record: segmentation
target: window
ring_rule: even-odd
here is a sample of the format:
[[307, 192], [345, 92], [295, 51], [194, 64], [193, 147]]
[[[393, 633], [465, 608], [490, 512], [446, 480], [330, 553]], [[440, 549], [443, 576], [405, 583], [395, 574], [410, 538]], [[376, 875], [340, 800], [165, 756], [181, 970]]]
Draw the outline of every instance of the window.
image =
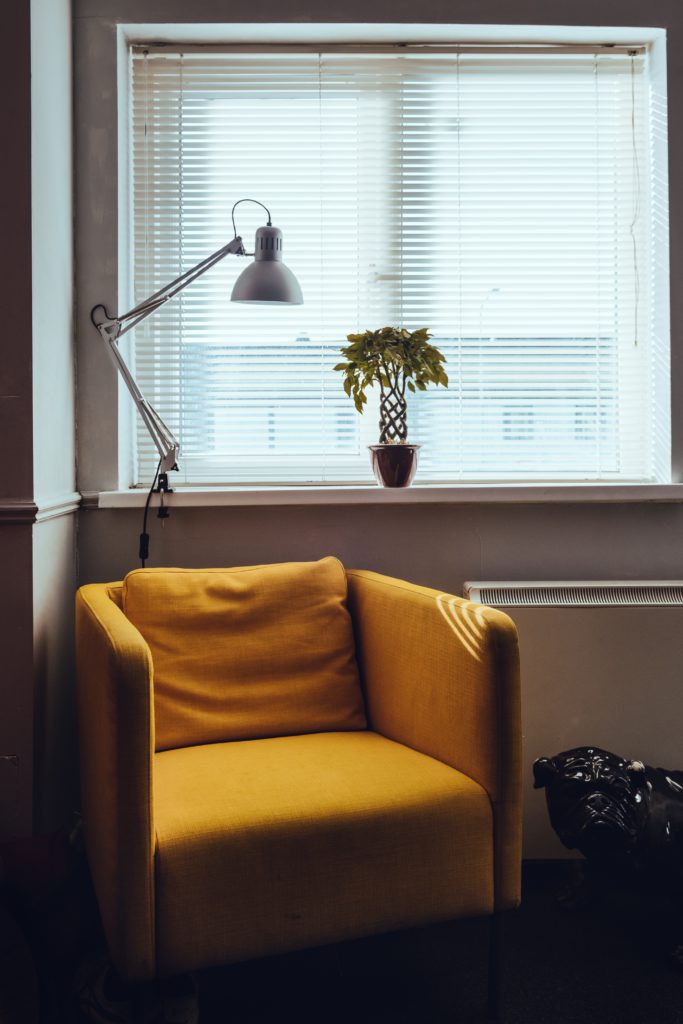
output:
[[[231, 306], [227, 296], [245, 261], [229, 257], [137, 330], [134, 359], [140, 386], [181, 440], [181, 481], [194, 484], [371, 482], [367, 444], [377, 440], [377, 407], [358, 417], [332, 368], [348, 333], [389, 324], [428, 328], [447, 358], [450, 386], [409, 397], [409, 440], [422, 443], [419, 481], [544, 480], [643, 481], [668, 479], [668, 348], [666, 302], [666, 195], [663, 106], [652, 87], [646, 48], [492, 47], [475, 49], [415, 48], [314, 52], [294, 48], [259, 52], [133, 48], [131, 206], [135, 302], [142, 299], [232, 237], [230, 213], [234, 201], [249, 195], [266, 204], [284, 235], [284, 257], [303, 285], [305, 306], [280, 308]], [[157, 455], [143, 428], [137, 430], [137, 480], [146, 484], [153, 474]], [[237, 227], [248, 248], [262, 216], [247, 203], [237, 210]]]

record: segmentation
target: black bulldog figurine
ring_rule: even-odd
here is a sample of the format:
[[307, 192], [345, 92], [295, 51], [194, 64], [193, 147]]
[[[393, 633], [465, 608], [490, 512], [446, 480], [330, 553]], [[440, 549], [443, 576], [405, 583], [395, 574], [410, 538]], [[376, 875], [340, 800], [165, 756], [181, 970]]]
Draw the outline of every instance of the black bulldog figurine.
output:
[[631, 913], [642, 914], [643, 907], [654, 930], [654, 940], [680, 969], [683, 965], [683, 771], [654, 768], [639, 761], [629, 760], [597, 747], [580, 747], [536, 760], [533, 766], [535, 788], [545, 788], [551, 824], [566, 848], [579, 850], [587, 860], [569, 865], [570, 884], [557, 898], [566, 909], [577, 909], [607, 900], [613, 904], [616, 895], [620, 908], [627, 904]]
[[597, 747], [579, 747], [533, 762], [534, 788], [545, 788], [551, 824], [565, 846], [580, 851], [587, 859], [629, 865], [640, 871], [664, 872], [669, 886], [675, 883], [683, 894], [683, 771], [654, 768], [639, 761], [629, 760]]

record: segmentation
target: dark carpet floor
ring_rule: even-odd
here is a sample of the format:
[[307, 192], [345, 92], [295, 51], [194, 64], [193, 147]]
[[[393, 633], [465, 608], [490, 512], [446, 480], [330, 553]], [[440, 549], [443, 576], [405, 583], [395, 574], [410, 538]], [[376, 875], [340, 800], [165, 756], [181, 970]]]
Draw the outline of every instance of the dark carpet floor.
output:
[[[254, 1024], [295, 1021], [299, 1024], [415, 1024], [473, 1024], [485, 1021], [488, 923], [480, 920], [442, 924], [204, 972], [198, 976], [202, 1024]], [[634, 901], [616, 891], [600, 902], [572, 912], [558, 906], [557, 897], [567, 879], [567, 864], [538, 863], [525, 866], [523, 907], [507, 916], [505, 931], [505, 999], [507, 1024], [683, 1024], [683, 968], [675, 966], [666, 954], [676, 935], [677, 923], [666, 906], [655, 912], [644, 900]], [[84, 1024], [74, 1008], [70, 989], [73, 963], [82, 949], [98, 945], [98, 932], [82, 909], [74, 909], [68, 892], [27, 921], [14, 914], [27, 936], [41, 994], [41, 1024]], [[3, 1024], [16, 1018], [0, 1015]]]
[[[289, 1019], [308, 1024], [355, 1022], [359, 1024], [415, 1024], [472, 1024], [486, 1020], [488, 925], [486, 921], [464, 921], [423, 928], [205, 973], [200, 980], [203, 1024], [251, 1024]], [[505, 1019], [508, 1024], [683, 1024], [683, 969], [674, 965], [667, 955], [672, 936], [672, 923], [619, 894], [607, 897], [603, 906], [571, 911], [559, 907], [556, 897], [566, 884], [567, 866], [536, 864], [525, 869], [523, 906], [508, 916], [505, 925]]]

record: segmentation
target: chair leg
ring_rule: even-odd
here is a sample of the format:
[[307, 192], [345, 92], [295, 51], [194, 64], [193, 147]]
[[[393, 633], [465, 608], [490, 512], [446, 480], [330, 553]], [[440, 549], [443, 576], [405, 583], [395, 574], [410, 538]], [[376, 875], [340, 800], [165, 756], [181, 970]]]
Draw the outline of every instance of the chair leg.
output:
[[489, 948], [488, 1006], [488, 1021], [492, 1024], [502, 1024], [503, 1018], [502, 979], [503, 969], [503, 924], [504, 916], [502, 912], [494, 912], [490, 921]]

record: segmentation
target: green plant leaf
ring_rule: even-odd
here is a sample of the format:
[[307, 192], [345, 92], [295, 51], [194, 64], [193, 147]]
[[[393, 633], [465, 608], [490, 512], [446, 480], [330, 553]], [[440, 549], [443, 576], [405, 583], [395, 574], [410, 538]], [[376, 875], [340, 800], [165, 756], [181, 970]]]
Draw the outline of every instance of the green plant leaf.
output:
[[401, 391], [426, 391], [428, 383], [448, 387], [448, 378], [442, 367], [446, 360], [442, 353], [434, 346], [429, 343], [430, 334], [428, 328], [423, 327], [411, 332], [405, 328], [386, 326], [376, 329], [347, 335], [347, 345], [341, 347], [341, 353], [347, 362], [339, 362], [333, 369], [344, 373], [343, 387], [346, 394], [351, 397], [358, 412], [362, 413], [367, 401], [366, 390], [378, 384], [383, 392], [394, 387]]

